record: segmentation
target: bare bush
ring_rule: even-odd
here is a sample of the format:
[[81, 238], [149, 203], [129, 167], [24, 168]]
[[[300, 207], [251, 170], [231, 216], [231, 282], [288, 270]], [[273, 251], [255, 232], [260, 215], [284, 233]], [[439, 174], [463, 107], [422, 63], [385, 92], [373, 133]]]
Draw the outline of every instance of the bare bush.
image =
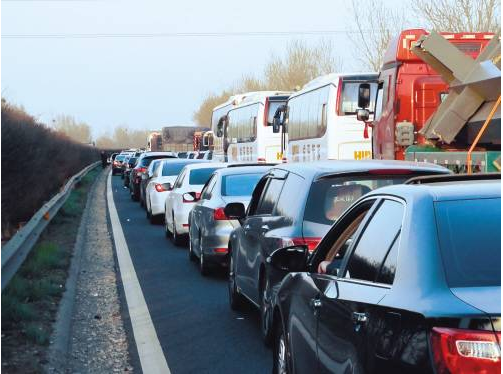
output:
[[34, 118], [21, 109], [2, 100], [1, 109], [2, 176], [1, 209], [2, 237], [7, 236], [15, 229], [20, 222], [28, 221], [34, 213], [62, 187], [67, 179], [91, 163], [99, 159], [99, 152], [96, 148], [76, 142], [64, 135], [42, 124], [36, 122]]
[[88, 144], [92, 142], [91, 135], [91, 131], [90, 126], [83, 122], [76, 121], [74, 117], [67, 115], [59, 115], [53, 122], [53, 126], [56, 131], [64, 134], [74, 140], [83, 143]]

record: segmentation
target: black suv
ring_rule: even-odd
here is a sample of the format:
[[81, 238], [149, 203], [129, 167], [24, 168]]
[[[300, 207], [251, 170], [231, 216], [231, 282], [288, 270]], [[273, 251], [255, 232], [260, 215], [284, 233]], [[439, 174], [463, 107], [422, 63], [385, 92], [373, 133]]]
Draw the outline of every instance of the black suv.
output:
[[233, 309], [239, 309], [243, 296], [261, 309], [262, 331], [265, 342], [269, 342], [271, 330], [271, 298], [285, 273], [275, 271], [266, 266], [266, 258], [278, 248], [296, 245], [306, 245], [312, 252], [334, 222], [357, 199], [376, 188], [401, 183], [414, 176], [451, 173], [447, 169], [432, 164], [397, 161], [334, 161], [286, 164], [272, 168], [258, 183], [254, 191], [246, 213], [243, 203], [229, 203], [224, 210], [228, 217], [239, 219], [242, 225], [231, 233], [229, 241], [229, 301]]

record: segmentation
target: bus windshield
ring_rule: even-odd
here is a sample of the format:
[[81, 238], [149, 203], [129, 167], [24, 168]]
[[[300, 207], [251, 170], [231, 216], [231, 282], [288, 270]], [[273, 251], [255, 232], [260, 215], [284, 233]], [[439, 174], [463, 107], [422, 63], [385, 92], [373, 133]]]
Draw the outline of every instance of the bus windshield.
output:
[[[343, 81], [342, 85], [342, 89], [340, 99], [340, 115], [355, 115], [357, 111], [358, 107], [358, 103], [359, 85], [363, 82], [357, 82], [349, 81], [345, 82]], [[369, 109], [370, 113], [374, 113], [374, 108], [377, 89], [377, 82], [365, 82], [369, 83], [371, 88], [370, 105]]]

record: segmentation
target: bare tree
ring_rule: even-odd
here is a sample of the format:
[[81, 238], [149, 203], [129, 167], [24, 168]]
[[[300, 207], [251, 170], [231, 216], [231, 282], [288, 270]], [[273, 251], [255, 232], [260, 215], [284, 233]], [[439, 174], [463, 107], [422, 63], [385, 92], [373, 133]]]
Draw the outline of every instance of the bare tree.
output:
[[74, 117], [66, 115], [60, 115], [54, 119], [53, 124], [54, 129], [59, 132], [64, 134], [74, 140], [86, 144], [91, 142], [91, 131], [90, 126], [83, 122], [76, 121]]
[[415, 0], [412, 4], [413, 9], [423, 17], [427, 23], [429, 28], [439, 31], [456, 32], [482, 32], [487, 31], [498, 32], [501, 28], [500, 18], [501, 14], [501, 0]]
[[268, 89], [277, 90], [293, 90], [301, 87], [306, 83], [318, 76], [337, 71], [341, 64], [334, 56], [332, 43], [322, 40], [317, 46], [311, 47], [302, 42], [297, 40], [288, 45], [286, 52], [286, 56], [283, 58], [277, 56], [273, 56], [265, 68], [265, 85]]
[[350, 11], [356, 30], [349, 30], [347, 34], [348, 38], [353, 44], [354, 57], [367, 69], [374, 71], [379, 71], [381, 67], [384, 54], [391, 39], [395, 36], [397, 36], [407, 23], [407, 18], [403, 9], [387, 7], [384, 1], [380, 0], [372, 0], [364, 1], [352, 0]]

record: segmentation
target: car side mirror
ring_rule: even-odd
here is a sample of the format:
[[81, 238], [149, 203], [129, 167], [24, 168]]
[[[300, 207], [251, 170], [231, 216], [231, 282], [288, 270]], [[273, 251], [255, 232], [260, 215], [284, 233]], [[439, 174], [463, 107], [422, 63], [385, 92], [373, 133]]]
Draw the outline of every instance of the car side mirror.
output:
[[266, 259], [267, 263], [271, 264], [275, 269], [283, 271], [291, 272], [295, 272], [306, 271], [307, 269], [308, 247], [305, 245], [297, 245], [288, 247], [280, 248], [276, 250]]
[[369, 83], [362, 83], [359, 85], [358, 94], [358, 107], [364, 109], [368, 108], [370, 104], [370, 100], [371, 88]]
[[236, 220], [243, 219], [246, 215], [246, 210], [244, 204], [239, 202], [232, 202], [234, 203], [230, 203], [225, 206], [224, 211], [227, 217], [231, 219], [238, 219]]
[[365, 122], [369, 120], [370, 114], [369, 110], [367, 109], [358, 109], [357, 112], [357, 120]]
[[167, 183], [165, 183], [165, 187], [167, 191], [171, 191], [173, 188], [172, 184], [169, 182]]
[[198, 198], [195, 192], [187, 192], [182, 195], [184, 203], [185, 202], [195, 202], [199, 199]]

